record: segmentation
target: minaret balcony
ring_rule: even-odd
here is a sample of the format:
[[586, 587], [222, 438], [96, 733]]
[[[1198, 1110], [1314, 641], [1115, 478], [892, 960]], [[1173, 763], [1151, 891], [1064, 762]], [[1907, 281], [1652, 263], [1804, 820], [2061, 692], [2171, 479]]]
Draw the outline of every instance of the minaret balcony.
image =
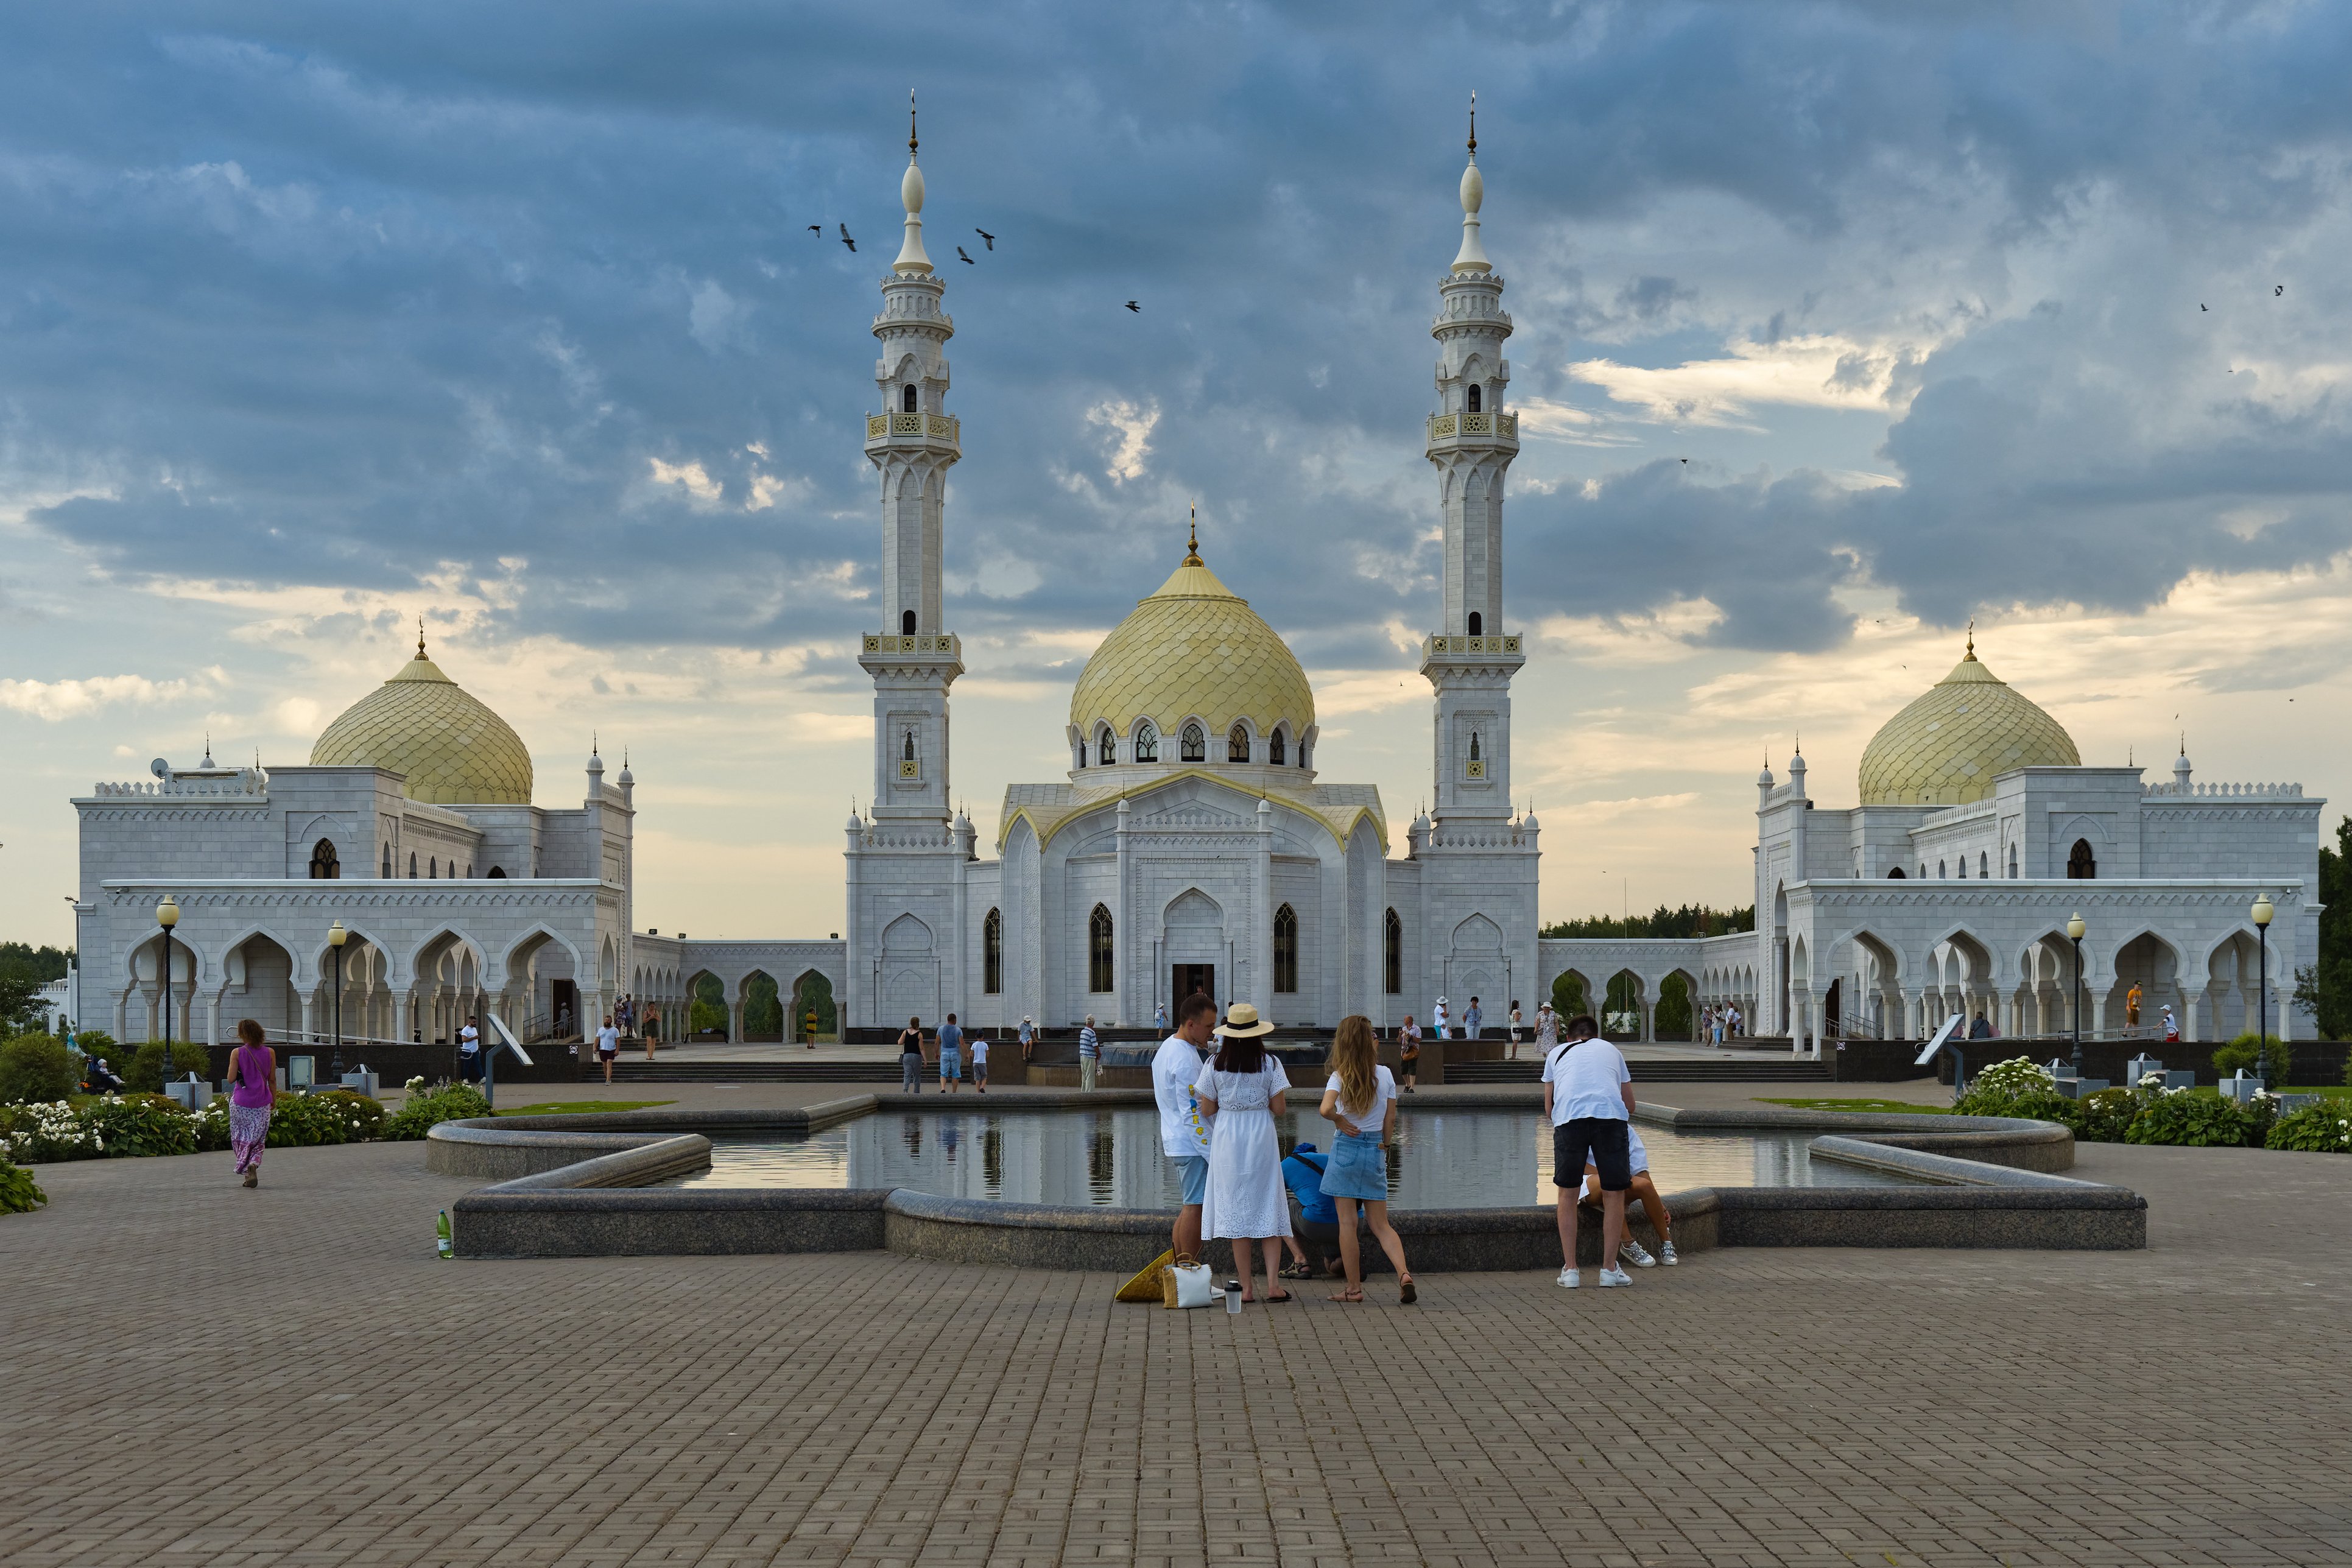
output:
[[893, 413], [867, 415], [866, 447], [870, 455], [894, 451], [944, 446], [960, 454], [960, 420], [945, 414]]
[[1432, 416], [1428, 422], [1428, 444], [1433, 448], [1443, 444], [1457, 444], [1517, 448], [1518, 444], [1517, 419], [1515, 413], [1505, 412], [1443, 413]]
[[1423, 668], [1424, 674], [1433, 666], [1488, 666], [1515, 668], [1524, 663], [1523, 637], [1517, 633], [1494, 633], [1482, 635], [1433, 634], [1424, 637]]
[[888, 659], [910, 657], [929, 661], [949, 660], [961, 664], [960, 638], [951, 632], [906, 634], [864, 633], [861, 639], [861, 656]]

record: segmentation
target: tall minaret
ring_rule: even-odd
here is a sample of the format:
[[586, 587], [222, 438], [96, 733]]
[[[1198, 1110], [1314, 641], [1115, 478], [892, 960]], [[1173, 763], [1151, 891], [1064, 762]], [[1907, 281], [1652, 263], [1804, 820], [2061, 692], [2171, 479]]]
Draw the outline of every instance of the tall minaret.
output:
[[1514, 327], [1500, 303], [1504, 281], [1493, 272], [1479, 236], [1484, 183], [1475, 160], [1474, 93], [1466, 168], [1459, 186], [1464, 215], [1461, 248], [1441, 287], [1441, 310], [1431, 329], [1442, 350], [1434, 375], [1441, 408], [1429, 421], [1426, 455], [1440, 473], [1444, 552], [1442, 629], [1426, 639], [1422, 671], [1435, 689], [1434, 822], [1449, 818], [1508, 818], [1511, 807], [1509, 760], [1509, 682], [1524, 661], [1520, 637], [1503, 627], [1502, 513], [1506, 474], [1518, 448], [1516, 416], [1502, 410], [1510, 369], [1501, 349]]
[[881, 630], [863, 635], [859, 663], [875, 681], [876, 774], [873, 815], [876, 819], [950, 819], [948, 690], [961, 670], [959, 639], [941, 629], [942, 514], [947, 471], [961, 456], [958, 422], [942, 411], [950, 373], [943, 349], [954, 328], [941, 308], [943, 286], [923, 247], [921, 212], [925, 197], [910, 93], [909, 162], [900, 185], [905, 214], [903, 246], [881, 288], [885, 303], [871, 329], [882, 346], [875, 374], [884, 412], [867, 416], [865, 451], [879, 471], [882, 514]]

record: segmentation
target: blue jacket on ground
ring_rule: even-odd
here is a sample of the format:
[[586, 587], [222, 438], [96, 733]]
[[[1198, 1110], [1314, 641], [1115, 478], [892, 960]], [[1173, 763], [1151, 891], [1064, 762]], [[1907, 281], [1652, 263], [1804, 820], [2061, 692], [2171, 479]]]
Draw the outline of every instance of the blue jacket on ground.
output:
[[1284, 1180], [1299, 1201], [1302, 1218], [1306, 1222], [1336, 1225], [1339, 1218], [1334, 1201], [1322, 1193], [1320, 1184], [1328, 1158], [1308, 1144], [1298, 1144], [1281, 1166]]

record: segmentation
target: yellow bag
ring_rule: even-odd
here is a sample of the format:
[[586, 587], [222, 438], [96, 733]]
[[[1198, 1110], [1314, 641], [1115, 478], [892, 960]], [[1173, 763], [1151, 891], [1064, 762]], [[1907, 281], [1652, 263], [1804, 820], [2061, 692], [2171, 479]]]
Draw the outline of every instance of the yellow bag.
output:
[[1163, 1294], [1163, 1285], [1160, 1276], [1162, 1269], [1172, 1260], [1172, 1252], [1165, 1252], [1125, 1282], [1116, 1293], [1115, 1300], [1121, 1302], [1133, 1303], [1160, 1303]]

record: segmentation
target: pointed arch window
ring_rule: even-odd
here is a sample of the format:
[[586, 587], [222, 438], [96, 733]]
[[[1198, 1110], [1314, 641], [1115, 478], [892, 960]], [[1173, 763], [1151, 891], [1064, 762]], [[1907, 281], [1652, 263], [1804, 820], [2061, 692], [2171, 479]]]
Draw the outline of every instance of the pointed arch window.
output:
[[1115, 737], [1108, 727], [1105, 726], [1098, 732], [1097, 739], [1097, 759], [1099, 766], [1114, 766], [1116, 759]]
[[1251, 760], [1251, 744], [1248, 731], [1243, 724], [1236, 722], [1230, 730], [1227, 737], [1228, 759], [1230, 763], [1245, 764]]
[[1270, 766], [1284, 766], [1286, 762], [1286, 737], [1284, 731], [1278, 728], [1269, 737], [1267, 760]]
[[2019, 864], [2017, 846], [2013, 842], [2009, 846], [2008, 858], [2008, 877], [2012, 880], [2017, 879], [2019, 874]]
[[2078, 839], [2072, 847], [2067, 862], [2066, 877], [2071, 880], [2095, 880], [2096, 876], [2096, 864], [2094, 852], [2086, 839]]
[[331, 840], [322, 838], [314, 846], [309, 867], [309, 877], [313, 880], [340, 880], [340, 869], [336, 849]]
[[1906, 873], [1902, 866], [1895, 866], [1889, 870], [1887, 875], [1889, 879], [1897, 880], [1907, 880]]
[[501, 866], [493, 865], [487, 875], [488, 880], [507, 880], [507, 874]]
[[1984, 852], [1979, 852], [1979, 880], [1989, 880], [1989, 860]]
[[904, 386], [902, 393], [902, 412], [909, 414], [919, 413], [919, 396], [917, 388], [912, 382]]
[[418, 874], [418, 866], [417, 858], [412, 851], [408, 858], [407, 877], [412, 880], [416, 879]]
[[1389, 995], [1401, 995], [1402, 991], [1403, 966], [1402, 921], [1392, 906], [1386, 911], [1384, 919], [1383, 947], [1384, 991]]
[[992, 908], [984, 918], [982, 932], [982, 970], [983, 994], [997, 995], [1002, 993], [1003, 943], [1003, 919], [1000, 908]]
[[1181, 732], [1181, 760], [1187, 762], [1205, 762], [1205, 730], [1198, 722], [1187, 722]]
[[394, 864], [391, 848], [387, 841], [383, 847], [381, 868], [381, 876], [386, 880], [394, 877]]
[[1277, 909], [1273, 921], [1273, 990], [1278, 994], [1296, 994], [1298, 989], [1298, 922], [1293, 907], [1286, 903]]
[[1135, 731], [1133, 760], [1137, 762], [1156, 762], [1158, 740], [1156, 729], [1149, 720], [1139, 722]]
[[427, 864], [427, 880], [438, 880], [437, 866], [437, 857], [429, 857]]
[[1468, 613], [1466, 629], [1469, 635], [1475, 636], [1483, 634], [1483, 613], [1475, 611]]
[[1938, 880], [1948, 879], [1948, 874], [1947, 862], [1939, 860], [1937, 869], [1937, 876]]
[[1474, 413], [1482, 412], [1482, 388], [1474, 382], [1466, 390], [1466, 412]]
[[912, 610], [905, 610], [901, 616], [901, 635], [915, 635], [917, 630], [917, 612]]
[[1098, 994], [1111, 992], [1115, 988], [1116, 974], [1113, 918], [1105, 905], [1098, 904], [1093, 908], [1089, 920], [1088, 991]]

